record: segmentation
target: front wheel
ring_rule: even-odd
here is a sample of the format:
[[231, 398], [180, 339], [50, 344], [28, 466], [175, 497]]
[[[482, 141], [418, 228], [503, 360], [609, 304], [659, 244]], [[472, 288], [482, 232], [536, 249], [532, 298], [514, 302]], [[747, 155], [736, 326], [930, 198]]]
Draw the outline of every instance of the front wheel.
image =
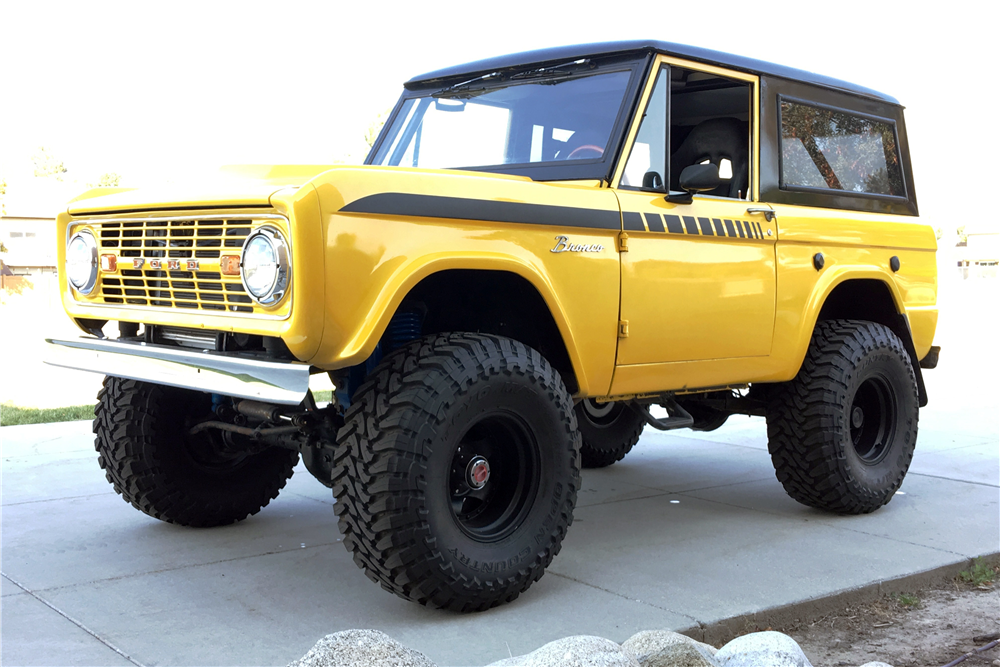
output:
[[333, 475], [335, 506], [344, 543], [367, 576], [388, 591], [421, 604], [458, 611], [480, 611], [514, 599], [540, 577], [558, 551], [571, 521], [579, 484], [579, 436], [570, 397], [560, 377], [539, 353], [516, 341], [494, 336], [460, 333], [431, 336], [411, 343], [389, 355], [357, 390], [339, 435]]
[[230, 524], [255, 514], [275, 498], [290, 476], [298, 460], [298, 453], [273, 447], [254, 453], [233, 452], [221, 446], [216, 432], [188, 433], [193, 425], [212, 416], [210, 394], [113, 377], [106, 377], [95, 410], [94, 429], [99, 462], [108, 480], [125, 500], [148, 515], [164, 521], [188, 526], [205, 527]]
[[909, 356], [899, 338], [885, 325], [864, 321], [836, 320], [818, 322], [807, 355], [797, 377], [775, 390], [767, 409], [767, 422], [769, 449], [778, 479], [792, 498], [804, 504], [843, 514], [869, 513], [888, 503], [901, 485], [913, 455], [917, 433], [919, 397], [914, 373]]

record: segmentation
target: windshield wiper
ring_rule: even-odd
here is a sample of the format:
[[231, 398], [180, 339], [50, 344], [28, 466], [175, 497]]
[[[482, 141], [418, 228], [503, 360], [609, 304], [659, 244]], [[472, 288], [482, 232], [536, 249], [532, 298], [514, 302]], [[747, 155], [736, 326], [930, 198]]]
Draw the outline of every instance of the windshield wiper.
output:
[[[434, 98], [447, 97], [470, 97], [481, 94], [493, 86], [484, 86], [472, 89], [472, 84], [489, 81], [510, 82], [522, 83], [539, 78], [554, 77], [560, 77], [560, 81], [568, 78], [566, 70], [570, 68], [580, 68], [595, 69], [597, 66], [588, 57], [552, 66], [530, 69], [512, 73], [498, 70], [450, 86], [432, 94]], [[551, 83], [558, 83], [559, 81], [551, 81]]]

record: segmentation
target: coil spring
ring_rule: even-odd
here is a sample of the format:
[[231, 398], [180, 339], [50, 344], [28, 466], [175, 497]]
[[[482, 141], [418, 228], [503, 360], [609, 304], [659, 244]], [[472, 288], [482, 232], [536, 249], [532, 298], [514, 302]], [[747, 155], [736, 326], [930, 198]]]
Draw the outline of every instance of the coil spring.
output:
[[395, 314], [389, 324], [385, 341], [389, 348], [386, 352], [392, 351], [405, 344], [422, 336], [422, 317], [420, 313], [415, 311], [403, 311]]

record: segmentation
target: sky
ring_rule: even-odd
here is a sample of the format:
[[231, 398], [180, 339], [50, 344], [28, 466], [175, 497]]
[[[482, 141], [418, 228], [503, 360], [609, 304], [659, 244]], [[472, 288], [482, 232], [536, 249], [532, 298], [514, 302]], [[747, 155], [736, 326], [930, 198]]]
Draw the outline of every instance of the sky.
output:
[[558, 45], [628, 39], [660, 39], [736, 53], [844, 79], [894, 96], [904, 105], [921, 216], [932, 225], [953, 228], [962, 220], [974, 218], [973, 202], [954, 197], [956, 189], [976, 175], [990, 174], [997, 141], [988, 123], [983, 137], [972, 133], [977, 112], [995, 113], [998, 99], [983, 62], [993, 62], [995, 5], [968, 0], [946, 3], [752, 1], [628, 3], [513, 2], [355, 2], [288, 0], [280, 2], [36, 2], [0, 0], [0, 178], [7, 180], [9, 195], [33, 181], [32, 155], [43, 145], [69, 168], [64, 179], [82, 189], [106, 172], [120, 173], [123, 185], [136, 186], [197, 178], [227, 164], [360, 162], [368, 149], [362, 138], [373, 120], [393, 106], [405, 79], [436, 68], [496, 55]]

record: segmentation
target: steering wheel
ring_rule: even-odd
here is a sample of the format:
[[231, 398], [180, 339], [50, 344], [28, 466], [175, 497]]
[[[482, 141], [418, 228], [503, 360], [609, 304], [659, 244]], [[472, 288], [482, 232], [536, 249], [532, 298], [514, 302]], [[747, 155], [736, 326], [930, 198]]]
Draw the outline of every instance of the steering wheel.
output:
[[[579, 146], [569, 153], [566, 159], [574, 159], [590, 157], [601, 157], [603, 154], [603, 148], [596, 145], [592, 145], [588, 144]], [[582, 152], [586, 152], [587, 151], [591, 151], [597, 154], [592, 156], [588, 155], [578, 155]]]

